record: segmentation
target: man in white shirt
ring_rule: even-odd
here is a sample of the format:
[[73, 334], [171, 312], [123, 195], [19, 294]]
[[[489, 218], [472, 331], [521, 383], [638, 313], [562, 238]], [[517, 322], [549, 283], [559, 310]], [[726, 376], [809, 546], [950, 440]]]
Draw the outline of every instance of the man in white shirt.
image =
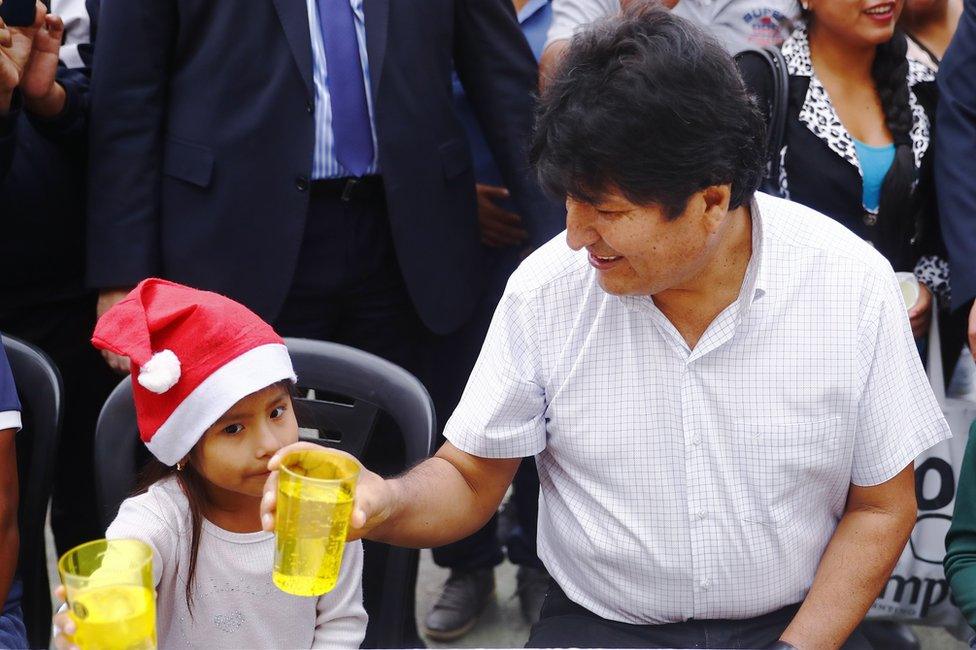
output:
[[[522, 457], [535, 455], [541, 480], [538, 551], [555, 581], [529, 640], [530, 647], [868, 648], [855, 628], [884, 585], [916, 521], [913, 462], [917, 454], [950, 435], [921, 367], [897, 282], [886, 260], [831, 219], [795, 204], [754, 193], [764, 166], [762, 121], [727, 54], [686, 21], [660, 9], [631, 12], [597, 24], [573, 41], [563, 69], [544, 94], [532, 150], [539, 176], [550, 191], [567, 197], [567, 232], [532, 254], [512, 276], [459, 406], [445, 428], [446, 443], [435, 457], [395, 480], [362, 473], [351, 533], [409, 547], [438, 545], [472, 532], [495, 511]], [[272, 526], [273, 493], [267, 493], [265, 525]]]
[[[799, 14], [799, 6], [796, 0], [660, 0], [661, 4], [669, 8], [676, 14], [698, 24], [720, 41], [731, 54], [747, 49], [767, 46], [779, 46], [791, 32], [793, 22]], [[621, 8], [645, 0], [553, 0], [553, 19], [548, 33], [546, 46], [540, 61], [543, 82], [550, 76], [573, 35], [590, 23], [618, 12]]]

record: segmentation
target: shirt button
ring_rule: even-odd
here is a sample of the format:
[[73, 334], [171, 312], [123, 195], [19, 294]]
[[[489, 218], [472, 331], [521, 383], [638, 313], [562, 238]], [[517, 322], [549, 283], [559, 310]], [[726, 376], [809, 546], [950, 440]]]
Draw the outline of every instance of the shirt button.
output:
[[307, 102], [305, 107], [307, 112], [307, 113], [312, 114], [314, 111], [314, 106], [312, 102]]
[[700, 520], [704, 520], [707, 516], [707, 512], [703, 509], [697, 512], [697, 518]]
[[711, 579], [707, 577], [700, 581], [700, 585], [701, 589], [706, 590], [708, 590], [711, 584]]
[[309, 187], [309, 182], [307, 177], [303, 176], [297, 176], [295, 180], [295, 186], [298, 191], [303, 192], [307, 191]]
[[701, 436], [697, 434], [692, 438], [692, 443], [697, 446], [701, 444], [702, 440]]

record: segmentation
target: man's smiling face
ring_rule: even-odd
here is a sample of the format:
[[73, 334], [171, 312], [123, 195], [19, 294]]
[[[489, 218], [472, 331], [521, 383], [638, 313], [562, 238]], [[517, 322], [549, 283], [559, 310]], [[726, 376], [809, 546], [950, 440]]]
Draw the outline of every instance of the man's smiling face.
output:
[[587, 203], [567, 198], [567, 243], [574, 250], [587, 249], [590, 264], [597, 270], [601, 288], [614, 295], [653, 295], [682, 285], [697, 275], [706, 264], [714, 243], [713, 230], [704, 214], [704, 205], [697, 194], [692, 196], [682, 214], [671, 220], [662, 207], [655, 205], [636, 205], [616, 191], [604, 192], [596, 203]]

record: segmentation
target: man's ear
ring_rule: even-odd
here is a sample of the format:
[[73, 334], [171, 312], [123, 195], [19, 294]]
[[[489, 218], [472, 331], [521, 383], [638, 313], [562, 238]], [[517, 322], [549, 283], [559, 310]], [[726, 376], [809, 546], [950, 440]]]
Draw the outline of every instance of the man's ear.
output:
[[711, 186], [703, 189], [700, 193], [703, 204], [704, 212], [704, 218], [710, 231], [714, 232], [718, 230], [725, 221], [728, 214], [731, 192], [731, 184]]

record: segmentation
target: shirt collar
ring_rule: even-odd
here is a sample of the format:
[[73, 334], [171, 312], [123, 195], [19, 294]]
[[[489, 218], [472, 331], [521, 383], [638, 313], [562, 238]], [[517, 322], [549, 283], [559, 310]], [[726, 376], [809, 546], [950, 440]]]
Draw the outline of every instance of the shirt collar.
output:
[[804, 23], [800, 22], [782, 46], [782, 54], [787, 65], [789, 76], [813, 77], [813, 68], [806, 27]]
[[517, 14], [518, 21], [521, 25], [547, 5], [549, 4], [550, 0], [528, 0], [528, 1]]
[[763, 225], [761, 211], [755, 194], [750, 201], [749, 205], [752, 228], [752, 252], [743, 281], [739, 296], [740, 312], [744, 314], [756, 299], [766, 295], [768, 282], [767, 264], [763, 260], [767, 244], [765, 232]]

